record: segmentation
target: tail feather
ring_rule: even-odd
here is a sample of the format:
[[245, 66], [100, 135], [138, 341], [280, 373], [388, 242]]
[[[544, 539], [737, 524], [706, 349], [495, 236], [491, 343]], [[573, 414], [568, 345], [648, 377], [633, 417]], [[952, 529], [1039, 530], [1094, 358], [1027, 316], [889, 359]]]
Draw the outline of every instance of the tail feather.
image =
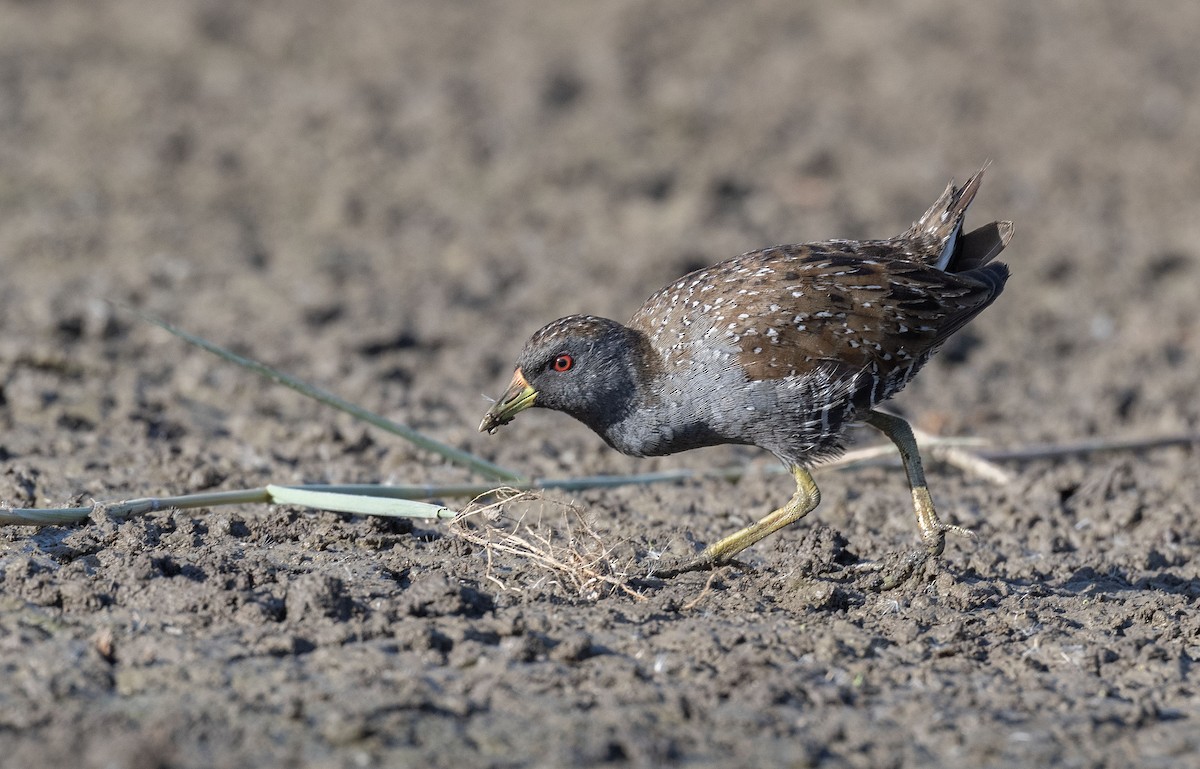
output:
[[957, 187], [951, 182], [943, 193], [925, 213], [909, 229], [903, 237], [928, 243], [931, 251], [936, 250], [937, 258], [930, 261], [930, 265], [941, 270], [957, 273], [983, 266], [1001, 252], [1012, 237], [1013, 227], [1011, 222], [994, 222], [964, 235], [962, 231], [964, 217], [980, 186], [987, 164], [970, 177], [962, 187]]
[[1009, 243], [1015, 230], [1011, 221], [996, 221], [961, 236], [957, 253], [953, 257], [946, 269], [956, 273], [974, 269], [986, 265], [1000, 253]]

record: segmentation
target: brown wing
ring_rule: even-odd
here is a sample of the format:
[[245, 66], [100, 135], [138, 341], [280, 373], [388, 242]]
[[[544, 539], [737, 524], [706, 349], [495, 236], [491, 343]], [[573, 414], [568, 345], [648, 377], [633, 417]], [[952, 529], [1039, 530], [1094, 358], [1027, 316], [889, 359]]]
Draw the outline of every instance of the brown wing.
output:
[[723, 331], [740, 349], [738, 360], [752, 379], [790, 377], [821, 366], [843, 373], [870, 372], [879, 390], [870, 397], [878, 401], [899, 389], [937, 347], [996, 298], [1007, 270], [1001, 264], [962, 274], [949, 274], [905, 258], [904, 245], [886, 240], [860, 243], [838, 242], [816, 246], [784, 247], [749, 254], [726, 263], [728, 277], [738, 276], [740, 283], [722, 310], [727, 321]]

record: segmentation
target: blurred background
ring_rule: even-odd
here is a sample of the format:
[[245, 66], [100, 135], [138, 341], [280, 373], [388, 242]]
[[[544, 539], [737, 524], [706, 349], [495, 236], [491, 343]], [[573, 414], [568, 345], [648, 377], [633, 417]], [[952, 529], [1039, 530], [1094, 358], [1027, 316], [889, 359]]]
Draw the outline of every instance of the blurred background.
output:
[[[643, 462], [618, 455], [573, 419], [532, 412], [494, 437], [475, 432], [528, 334], [558, 316], [581, 311], [625, 319], [655, 290], [683, 273], [745, 251], [780, 243], [898, 235], [947, 185], [992, 162], [968, 224], [1014, 220], [1008, 289], [891, 404], [924, 430], [1013, 445], [1200, 431], [1200, 44], [1200, 2], [1044, 2], [674, 2], [97, 0], [0, 0], [0, 503], [32, 506], [299, 481], [432, 482], [464, 479], [467, 473], [190, 347], [107, 302], [136, 306], [523, 474], [562, 476], [739, 462], [775, 465], [763, 452], [725, 447]], [[939, 467], [930, 479], [947, 518], [979, 529], [981, 540], [947, 548], [948, 578], [884, 607], [849, 585], [818, 594], [792, 581], [839, 531], [867, 558], [912, 547], [914, 534], [901, 475], [885, 470], [820, 476], [826, 502], [813, 520], [754, 549], [770, 567], [732, 580], [692, 613], [700, 583], [659, 590], [652, 605], [621, 598], [582, 607], [547, 593], [510, 593], [483, 579], [480, 557], [432, 530], [289, 511], [150, 516], [128, 524], [0, 533], [5, 648], [0, 735], [23, 734], [17, 763], [115, 765], [173, 740], [184, 747], [160, 764], [244, 766], [289, 744], [299, 756], [333, 755], [341, 745], [383, 744], [422, 765], [455, 765], [449, 743], [490, 746], [513, 762], [681, 756], [762, 766], [840, 755], [851, 765], [946, 764], [1060, 765], [1063, 754], [1134, 765], [1138, 749], [1194, 756], [1194, 626], [1195, 501], [1200, 495], [1194, 452], [1172, 451], [1021, 465], [1006, 489]], [[791, 490], [774, 478], [580, 494], [605, 530], [644, 543], [711, 541]]]

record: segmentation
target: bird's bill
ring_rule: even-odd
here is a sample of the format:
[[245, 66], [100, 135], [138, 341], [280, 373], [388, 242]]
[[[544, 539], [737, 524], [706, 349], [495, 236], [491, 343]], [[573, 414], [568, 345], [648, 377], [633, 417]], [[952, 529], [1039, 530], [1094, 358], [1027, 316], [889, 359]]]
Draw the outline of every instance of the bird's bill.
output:
[[494, 433], [497, 428], [510, 422], [515, 418], [516, 414], [534, 405], [538, 393], [526, 380], [521, 369], [516, 368], [509, 386], [504, 394], [485, 415], [479, 427], [480, 432]]

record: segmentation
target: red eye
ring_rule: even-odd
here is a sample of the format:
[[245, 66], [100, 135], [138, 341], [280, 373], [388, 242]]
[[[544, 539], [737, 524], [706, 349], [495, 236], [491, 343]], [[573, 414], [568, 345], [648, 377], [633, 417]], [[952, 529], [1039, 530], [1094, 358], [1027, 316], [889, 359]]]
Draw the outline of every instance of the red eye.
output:
[[552, 367], [557, 372], [565, 372], [571, 369], [574, 363], [573, 356], [564, 353], [557, 356], [553, 362]]

